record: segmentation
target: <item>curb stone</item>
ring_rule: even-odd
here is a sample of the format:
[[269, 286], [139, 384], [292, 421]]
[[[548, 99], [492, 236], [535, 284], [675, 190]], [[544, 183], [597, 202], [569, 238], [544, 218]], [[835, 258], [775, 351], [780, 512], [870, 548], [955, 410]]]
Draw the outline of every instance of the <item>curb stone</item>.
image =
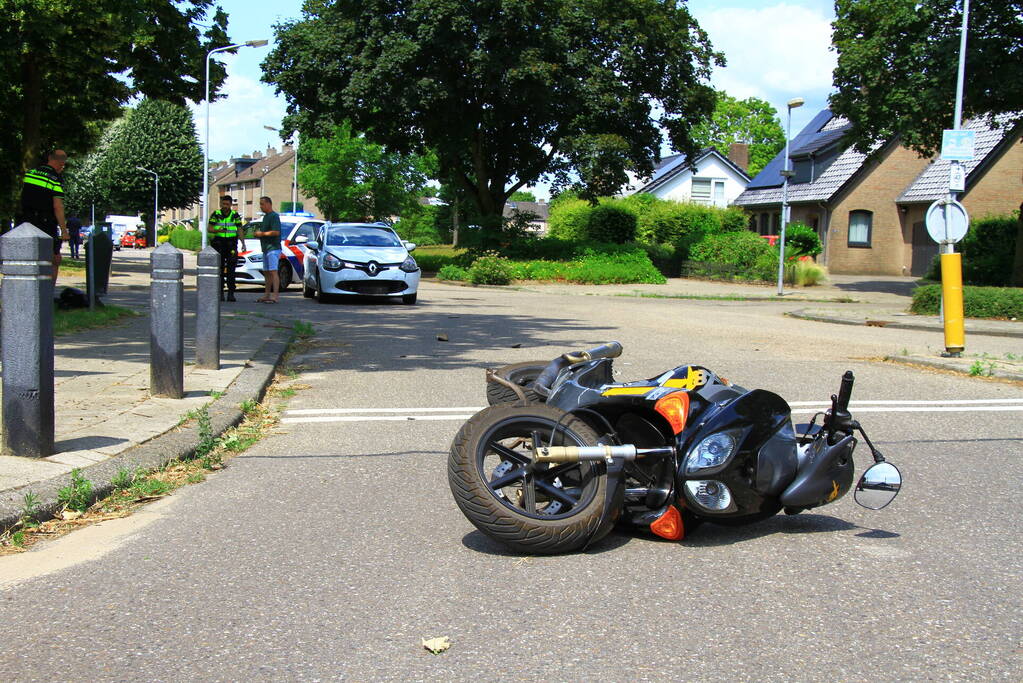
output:
[[[884, 361], [912, 366], [923, 366], [957, 373], [970, 376], [970, 366], [978, 359], [970, 357], [958, 358], [948, 358], [936, 359], [918, 356], [885, 356]], [[990, 375], [975, 375], [982, 378], [1006, 380], [1016, 382], [1023, 382], [1023, 369], [1016, 371], [1008, 370], [998, 366], [996, 361]]]
[[[246, 400], [261, 400], [293, 338], [290, 331], [278, 330], [259, 348], [224, 394], [208, 404], [212, 436], [217, 437], [241, 422], [244, 416], [239, 406]], [[173, 429], [146, 442], [130, 448], [104, 461], [81, 469], [83, 476], [93, 483], [94, 500], [104, 496], [113, 490], [111, 482], [119, 470], [126, 468], [132, 470], [139, 468], [156, 469], [170, 462], [188, 457], [194, 452], [199, 442], [198, 426]], [[70, 484], [71, 474], [63, 474], [47, 480], [26, 485], [0, 494], [0, 530], [11, 528], [19, 521], [24, 505], [24, 494], [29, 491], [39, 496], [41, 503], [36, 517], [40, 521], [54, 517], [61, 509], [57, 499], [58, 491]]]

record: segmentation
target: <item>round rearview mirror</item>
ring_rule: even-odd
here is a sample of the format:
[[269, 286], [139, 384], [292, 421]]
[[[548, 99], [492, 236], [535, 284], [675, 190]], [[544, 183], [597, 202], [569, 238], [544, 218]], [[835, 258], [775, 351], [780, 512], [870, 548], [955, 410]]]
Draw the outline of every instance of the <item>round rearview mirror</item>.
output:
[[901, 474], [895, 466], [887, 462], [882, 462], [874, 465], [866, 470], [857, 484], [854, 493], [854, 499], [860, 505], [866, 508], [874, 510], [882, 509], [892, 502], [900, 490], [902, 481]]

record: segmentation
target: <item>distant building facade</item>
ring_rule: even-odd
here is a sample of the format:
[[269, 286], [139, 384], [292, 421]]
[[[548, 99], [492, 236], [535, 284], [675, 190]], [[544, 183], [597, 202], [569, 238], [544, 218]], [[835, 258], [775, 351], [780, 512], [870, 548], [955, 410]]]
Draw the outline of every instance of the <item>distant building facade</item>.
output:
[[[234, 158], [227, 162], [220, 162], [210, 168], [211, 177], [208, 204], [211, 212], [219, 207], [219, 196], [230, 195], [234, 201], [234, 208], [246, 222], [260, 218], [259, 198], [265, 195], [273, 198], [275, 210], [281, 211], [283, 203], [292, 201], [292, 192], [294, 176], [294, 148], [286, 145], [279, 153], [274, 147], [263, 152], [255, 151], [250, 155]], [[189, 207], [162, 212], [161, 221], [182, 222], [200, 218], [201, 205], [197, 202]], [[303, 210], [319, 218], [323, 217], [313, 198], [306, 196], [299, 187], [297, 200]]]

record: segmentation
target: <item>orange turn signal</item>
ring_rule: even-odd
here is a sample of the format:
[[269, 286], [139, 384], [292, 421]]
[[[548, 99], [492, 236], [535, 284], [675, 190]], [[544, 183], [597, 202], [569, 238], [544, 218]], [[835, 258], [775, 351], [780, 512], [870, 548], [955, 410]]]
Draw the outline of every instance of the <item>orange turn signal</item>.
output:
[[680, 512], [674, 505], [669, 505], [665, 512], [655, 521], [650, 526], [651, 531], [658, 536], [670, 540], [676, 541], [684, 538], [684, 527]]
[[689, 405], [689, 397], [687, 392], [679, 391], [667, 395], [658, 400], [654, 406], [654, 410], [665, 418], [672, 428], [675, 434], [681, 433], [685, 426]]

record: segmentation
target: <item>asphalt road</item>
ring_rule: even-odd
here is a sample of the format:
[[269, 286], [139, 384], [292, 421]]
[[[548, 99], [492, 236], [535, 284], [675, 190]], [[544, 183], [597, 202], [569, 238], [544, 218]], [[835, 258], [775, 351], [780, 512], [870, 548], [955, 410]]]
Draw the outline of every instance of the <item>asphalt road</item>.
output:
[[[188, 487], [125, 522], [107, 523], [34, 551], [35, 575], [0, 591], [0, 681], [95, 680], [711, 680], [715, 681], [924, 680], [1020, 680], [1023, 675], [1020, 514], [1023, 444], [1019, 386], [930, 372], [871, 360], [887, 354], [942, 347], [940, 334], [832, 325], [782, 318], [783, 304], [565, 296], [429, 284], [415, 307], [371, 304], [318, 305], [291, 292], [273, 312], [314, 322], [315, 342], [292, 361], [302, 367], [299, 392], [287, 402], [279, 430], [201, 485]], [[554, 355], [612, 339], [623, 341], [626, 351], [616, 364], [622, 380], [645, 378], [684, 362], [705, 365], [741, 385], [775, 390], [791, 402], [826, 401], [846, 368], [857, 373], [853, 401], [894, 401], [854, 413], [906, 480], [902, 494], [887, 510], [867, 511], [846, 498], [826, 508], [738, 529], [705, 525], [680, 544], [616, 532], [582, 555], [523, 558], [505, 553], [461, 516], [448, 491], [445, 462], [452, 437], [465, 416], [485, 404], [483, 367]], [[978, 339], [992, 354], [1020, 352], [1018, 339]], [[944, 406], [971, 410], [936, 412], [906, 401], [987, 401]], [[450, 650], [431, 656], [420, 639], [449, 636]], [[870, 457], [859, 451], [858, 474]]]

